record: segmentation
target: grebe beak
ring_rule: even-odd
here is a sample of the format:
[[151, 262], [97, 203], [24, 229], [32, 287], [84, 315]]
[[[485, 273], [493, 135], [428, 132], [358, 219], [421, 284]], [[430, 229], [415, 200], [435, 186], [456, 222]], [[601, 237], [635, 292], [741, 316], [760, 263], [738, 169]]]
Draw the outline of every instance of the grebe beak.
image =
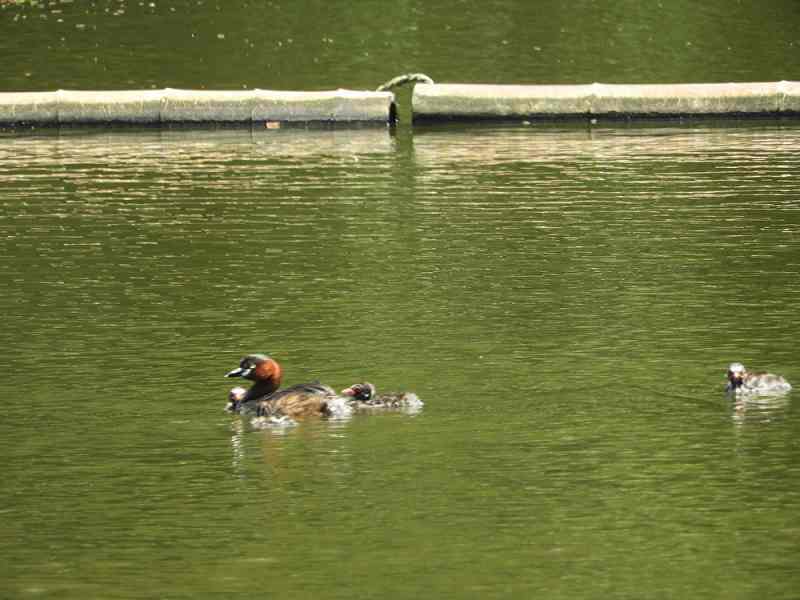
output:
[[252, 370], [252, 368], [244, 369], [240, 367], [227, 373], [225, 377], [246, 377]]

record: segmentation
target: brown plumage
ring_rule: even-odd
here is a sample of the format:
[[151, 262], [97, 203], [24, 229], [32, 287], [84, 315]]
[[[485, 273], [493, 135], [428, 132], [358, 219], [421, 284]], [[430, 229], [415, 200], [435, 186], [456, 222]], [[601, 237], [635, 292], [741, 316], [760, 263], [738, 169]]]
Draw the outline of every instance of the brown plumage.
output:
[[283, 371], [277, 361], [265, 355], [253, 354], [242, 358], [239, 368], [228, 373], [226, 377], [241, 377], [255, 382], [242, 396], [231, 395], [227, 410], [245, 415], [298, 417], [329, 414], [328, 401], [336, 395], [333, 389], [318, 382], [300, 384], [279, 390]]
[[294, 418], [315, 415], [329, 415], [328, 400], [335, 396], [335, 392], [330, 388], [321, 384], [314, 383], [312, 384], [302, 384], [279, 391], [267, 398], [249, 403], [244, 403], [239, 411], [246, 415], [251, 411], [255, 411], [255, 416], [286, 416]]
[[423, 403], [414, 393], [406, 392], [391, 392], [378, 394], [374, 385], [368, 382], [364, 382], [351, 385], [340, 393], [344, 396], [351, 398], [355, 408], [367, 409], [372, 408], [410, 408], [412, 409], [421, 407]]

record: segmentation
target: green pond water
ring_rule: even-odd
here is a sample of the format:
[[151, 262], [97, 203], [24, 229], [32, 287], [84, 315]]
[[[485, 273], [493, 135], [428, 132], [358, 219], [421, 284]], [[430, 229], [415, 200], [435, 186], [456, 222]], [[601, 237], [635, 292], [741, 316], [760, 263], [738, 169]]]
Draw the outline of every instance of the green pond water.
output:
[[[0, 133], [0, 454], [0, 598], [680, 598], [797, 598], [800, 587], [800, 412], [795, 391], [784, 397], [736, 403], [724, 396], [724, 370], [733, 360], [781, 374], [799, 386], [800, 284], [800, 125], [793, 121], [694, 121], [683, 123], [326, 129], [70, 129]], [[486, 3], [363, 3], [129, 3], [109, 2], [0, 4], [0, 86], [10, 89], [269, 86], [279, 88], [372, 87], [401, 71], [424, 70], [441, 81], [558, 82], [792, 79], [797, 66], [798, 10], [794, 2], [683, 5], [647, 11], [636, 3]], [[367, 379], [383, 390], [414, 390], [426, 404], [422, 410], [261, 428], [222, 411], [232, 380], [223, 378], [245, 353], [266, 351], [282, 363], [287, 384], [319, 379], [337, 389]]]

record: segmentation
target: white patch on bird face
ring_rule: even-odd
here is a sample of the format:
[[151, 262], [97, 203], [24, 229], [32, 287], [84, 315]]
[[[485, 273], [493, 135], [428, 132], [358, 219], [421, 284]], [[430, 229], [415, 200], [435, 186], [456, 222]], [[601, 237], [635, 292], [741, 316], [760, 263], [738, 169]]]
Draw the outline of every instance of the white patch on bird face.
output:
[[743, 374], [745, 372], [745, 368], [743, 364], [737, 362], [735, 363], [731, 363], [728, 368], [728, 371], [735, 375]]

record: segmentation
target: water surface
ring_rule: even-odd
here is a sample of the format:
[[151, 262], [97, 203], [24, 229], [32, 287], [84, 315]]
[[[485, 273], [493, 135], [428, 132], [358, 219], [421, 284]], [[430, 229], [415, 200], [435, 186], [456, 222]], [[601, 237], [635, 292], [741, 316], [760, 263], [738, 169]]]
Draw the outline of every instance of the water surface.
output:
[[[792, 397], [735, 406], [722, 392], [724, 368], [732, 359], [775, 370], [795, 382], [800, 228], [797, 178], [800, 134], [794, 125], [757, 124], [595, 129], [542, 127], [388, 130], [66, 132], [3, 138], [0, 144], [2, 328], [3, 396], [3, 588], [13, 597], [186, 597], [215, 592], [337, 598], [356, 595], [502, 597], [541, 592], [553, 597], [665, 597], [683, 593], [711, 597], [792, 597], [796, 587], [799, 417]], [[413, 389], [427, 402], [423, 412], [306, 422], [289, 429], [258, 429], [221, 411], [230, 381], [222, 378], [244, 352], [268, 351], [283, 363], [288, 383], [317, 377], [338, 388], [366, 378], [381, 388]]]
[[[248, 597], [315, 598], [385, 597], [548, 598], [797, 598], [800, 492], [800, 419], [795, 396], [736, 404], [722, 394], [724, 370], [732, 360], [778, 372], [800, 386], [797, 350], [800, 285], [800, 130], [793, 121], [473, 127], [408, 127], [409, 92], [402, 90], [399, 129], [38, 130], [0, 133], [0, 395], [0, 597], [18, 598]], [[126, 1], [70, 2], [0, 2], [0, 90], [188, 88], [371, 89], [398, 73], [422, 70], [439, 82], [532, 83], [763, 81], [798, 78], [798, 5], [795, 1], [645, 5], [635, 2], [453, 3]], [[418, 414], [358, 415], [349, 420], [304, 422], [293, 428], [259, 429], [222, 411], [231, 381], [223, 377], [247, 351], [271, 352], [284, 366], [287, 384], [318, 378], [338, 389], [365, 378], [383, 389], [413, 389], [427, 404]]]

